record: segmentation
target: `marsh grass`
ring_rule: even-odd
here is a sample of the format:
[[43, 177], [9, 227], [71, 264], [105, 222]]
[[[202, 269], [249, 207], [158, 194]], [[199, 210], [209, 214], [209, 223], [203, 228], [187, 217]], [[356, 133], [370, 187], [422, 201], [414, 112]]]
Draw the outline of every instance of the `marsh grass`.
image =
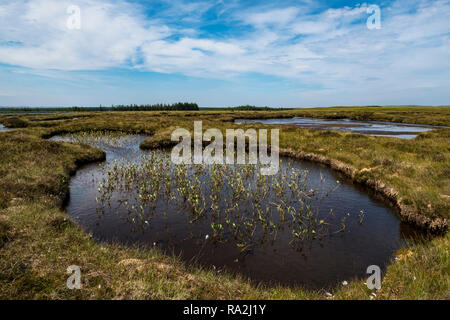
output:
[[95, 147], [101, 147], [106, 146], [116, 148], [132, 145], [136, 144], [138, 140], [136, 136], [130, 135], [126, 132], [120, 131], [113, 131], [101, 130], [95, 131], [89, 130], [91, 131], [86, 131], [62, 135], [52, 138], [53, 141], [69, 142], [71, 143], [89, 145]]

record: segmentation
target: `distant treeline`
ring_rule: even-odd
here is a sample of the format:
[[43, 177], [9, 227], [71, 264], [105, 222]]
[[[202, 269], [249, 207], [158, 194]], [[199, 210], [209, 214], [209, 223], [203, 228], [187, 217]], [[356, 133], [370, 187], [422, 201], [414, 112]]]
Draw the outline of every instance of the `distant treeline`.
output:
[[199, 109], [197, 103], [183, 102], [171, 104], [138, 105], [136, 104], [128, 105], [113, 105], [109, 107], [104, 106], [100, 105], [99, 107], [80, 107], [76, 106], [70, 107], [41, 107], [37, 108], [21, 107], [12, 108], [8, 107], [0, 108], [0, 113], [14, 112], [15, 113], [30, 113], [53, 112], [82, 112], [105, 111], [178, 111], [176, 110], [185, 111], [198, 111]]
[[290, 110], [286, 108], [273, 108], [265, 106], [266, 107], [260, 107], [248, 105], [244, 105], [246, 106], [242, 106], [232, 107], [228, 109], [239, 111], [274, 111], [283, 109], [284, 110]]
[[200, 110], [197, 103], [181, 102], [173, 104], [165, 104], [143, 105], [121, 105], [111, 106], [111, 110], [122, 111], [175, 111], [177, 110], [194, 111]]

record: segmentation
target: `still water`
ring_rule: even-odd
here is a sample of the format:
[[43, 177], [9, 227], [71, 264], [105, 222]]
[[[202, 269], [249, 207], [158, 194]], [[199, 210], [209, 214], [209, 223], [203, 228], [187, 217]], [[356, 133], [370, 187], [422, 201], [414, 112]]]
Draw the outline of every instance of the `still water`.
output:
[[[167, 253], [180, 256], [186, 262], [239, 274], [256, 282], [291, 286], [302, 285], [309, 288], [322, 288], [333, 287], [342, 281], [365, 277], [368, 265], [386, 266], [396, 251], [410, 240], [411, 230], [400, 222], [393, 210], [369, 191], [353, 184], [337, 173], [316, 164], [283, 158], [278, 176], [264, 178], [258, 175], [259, 170], [245, 168], [216, 166], [212, 168], [196, 167], [178, 167], [170, 163], [168, 153], [163, 151], [149, 152], [139, 150], [139, 145], [146, 137], [127, 136], [118, 138], [114, 144], [102, 139], [95, 139], [90, 143], [105, 150], [107, 157], [106, 162], [88, 165], [80, 169], [70, 181], [70, 199], [66, 209], [69, 215], [98, 241], [155, 247]], [[73, 141], [73, 137], [53, 137], [54, 141]]]

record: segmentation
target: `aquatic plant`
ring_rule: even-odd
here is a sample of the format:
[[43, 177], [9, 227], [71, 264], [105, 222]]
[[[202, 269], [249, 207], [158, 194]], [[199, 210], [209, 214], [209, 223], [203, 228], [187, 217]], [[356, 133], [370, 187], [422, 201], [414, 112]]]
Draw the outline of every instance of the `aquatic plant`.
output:
[[[228, 241], [233, 240], [242, 251], [248, 250], [258, 243], [270, 239], [274, 240], [279, 232], [285, 228], [290, 228], [293, 242], [312, 240], [320, 240], [334, 233], [345, 231], [343, 220], [336, 231], [329, 230], [334, 224], [319, 217], [319, 210], [315, 204], [339, 187], [338, 181], [332, 188], [310, 189], [308, 170], [286, 166], [273, 176], [265, 176], [260, 173], [258, 165], [214, 165], [202, 166], [198, 165], [172, 164], [168, 154], [162, 151], [152, 151], [133, 160], [117, 159], [102, 167], [101, 180], [97, 181], [99, 209], [104, 214], [114, 211], [119, 214], [127, 211], [126, 220], [141, 225], [143, 230], [149, 226], [157, 208], [158, 213], [188, 215], [190, 224], [209, 219], [213, 238]], [[322, 176], [321, 183], [325, 186], [325, 180]], [[227, 237], [221, 236], [228, 233]]]

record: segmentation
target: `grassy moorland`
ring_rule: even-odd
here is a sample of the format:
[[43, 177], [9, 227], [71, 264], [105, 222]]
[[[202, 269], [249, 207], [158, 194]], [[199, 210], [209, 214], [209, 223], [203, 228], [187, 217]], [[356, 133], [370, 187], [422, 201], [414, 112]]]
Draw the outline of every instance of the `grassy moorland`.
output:
[[[252, 111], [150, 112], [95, 112], [34, 115], [0, 116], [0, 123], [17, 130], [0, 133], [0, 298], [9, 299], [222, 299], [326, 299], [325, 292], [293, 288], [257, 286], [244, 279], [215, 271], [188, 266], [175, 257], [168, 257], [155, 250], [97, 243], [70, 220], [62, 208], [67, 195], [70, 176], [82, 164], [105, 159], [102, 151], [88, 146], [48, 141], [44, 139], [57, 134], [74, 132], [106, 130], [145, 134], [151, 137], [140, 146], [144, 148], [156, 148], [171, 145], [170, 134], [175, 127], [192, 128], [194, 120], [203, 120], [203, 127], [229, 128], [238, 127], [231, 122], [238, 118], [255, 118], [305, 116], [327, 118], [346, 117], [354, 119], [393, 121], [425, 124], [450, 125], [450, 108], [415, 108], [332, 108], [261, 112]], [[432, 239], [400, 251], [385, 273], [381, 290], [376, 293], [376, 299], [450, 299], [449, 235], [445, 228], [450, 210], [450, 129], [442, 129], [422, 134], [412, 141], [332, 131], [319, 131], [284, 126], [280, 132], [281, 147], [292, 152], [294, 156], [321, 162], [346, 173], [356, 181], [379, 190], [400, 208], [403, 220], [441, 234]], [[353, 280], [349, 285], [335, 288], [333, 299], [369, 299], [370, 292], [361, 280]], [[67, 267], [73, 264], [82, 266], [83, 288], [79, 292], [66, 289]]]

